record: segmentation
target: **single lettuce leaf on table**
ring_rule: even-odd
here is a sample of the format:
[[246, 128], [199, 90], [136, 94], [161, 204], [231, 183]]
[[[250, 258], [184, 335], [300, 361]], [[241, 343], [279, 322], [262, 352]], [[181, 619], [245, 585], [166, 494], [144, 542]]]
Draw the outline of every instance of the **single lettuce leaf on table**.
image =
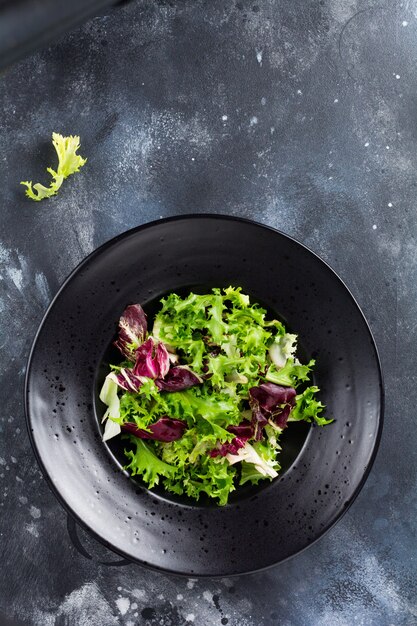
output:
[[32, 181], [22, 181], [21, 184], [27, 187], [26, 192], [27, 197], [35, 201], [39, 201], [57, 194], [64, 180], [69, 176], [79, 171], [80, 168], [86, 164], [86, 159], [77, 154], [77, 151], [80, 147], [80, 136], [71, 136], [65, 137], [57, 133], [52, 133], [52, 142], [58, 157], [58, 166], [55, 172], [50, 166], [46, 171], [52, 176], [52, 180], [48, 188], [40, 183], [32, 184]]

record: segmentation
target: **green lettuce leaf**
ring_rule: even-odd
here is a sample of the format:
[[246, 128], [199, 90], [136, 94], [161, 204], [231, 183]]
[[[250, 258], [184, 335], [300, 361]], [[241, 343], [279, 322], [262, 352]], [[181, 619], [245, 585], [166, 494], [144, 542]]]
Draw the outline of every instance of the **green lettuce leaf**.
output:
[[289, 358], [283, 368], [279, 369], [273, 364], [271, 364], [265, 377], [267, 381], [280, 385], [293, 387], [297, 387], [299, 384], [308, 380], [310, 371], [315, 366], [315, 361], [313, 358], [306, 366], [299, 363], [292, 358]]
[[140, 474], [150, 488], [159, 483], [160, 476], [167, 478], [172, 478], [175, 474], [176, 468], [166, 463], [159, 458], [152, 449], [152, 444], [146, 443], [141, 439], [131, 436], [129, 438], [136, 447], [136, 451], [129, 450], [125, 450], [126, 457], [130, 459], [130, 463], [125, 467], [130, 471], [132, 475]]
[[248, 463], [244, 461], [241, 464], [241, 474], [239, 484], [243, 485], [248, 482], [255, 485], [261, 480], [270, 479], [269, 477], [264, 475], [257, 471], [256, 467], [252, 463]]
[[296, 403], [287, 421], [305, 421], [310, 422], [314, 421], [317, 425], [322, 426], [332, 423], [334, 419], [326, 419], [320, 416], [320, 414], [325, 408], [323, 404], [315, 398], [320, 389], [316, 386], [309, 386], [303, 393], [296, 396]]
[[56, 195], [62, 184], [64, 179], [76, 172], [88, 161], [76, 153], [80, 146], [80, 140], [79, 136], [74, 136], [64, 137], [57, 133], [52, 133], [52, 142], [58, 157], [58, 166], [56, 171], [49, 167], [47, 168], [47, 172], [52, 176], [52, 180], [48, 188], [40, 183], [32, 185], [32, 181], [22, 181], [21, 184], [27, 187], [25, 194], [32, 200], [37, 201]]

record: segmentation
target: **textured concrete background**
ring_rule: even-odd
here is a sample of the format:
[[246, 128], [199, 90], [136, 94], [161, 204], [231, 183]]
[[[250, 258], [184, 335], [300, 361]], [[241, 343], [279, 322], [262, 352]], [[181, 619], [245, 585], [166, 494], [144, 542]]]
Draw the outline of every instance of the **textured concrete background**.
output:
[[[416, 508], [416, 476], [417, 464], [415, 348], [417, 329], [417, 1], [372, 3], [368, 0], [230, 0], [141, 0], [97, 18], [40, 53], [15, 66], [0, 78], [0, 177], [2, 188], [0, 267], [1, 430], [0, 475], [2, 571], [0, 581], [0, 621], [43, 626], [182, 625], [277, 626], [417, 625]], [[161, 216], [202, 211], [247, 216], [279, 228], [307, 244], [333, 266], [353, 291], [369, 320], [379, 346], [386, 379], [386, 420], [380, 451], [367, 484], [349, 512], [328, 535], [302, 555], [265, 573], [231, 580], [189, 581], [147, 571], [133, 565], [107, 566], [97, 562], [118, 560], [79, 530], [80, 541], [93, 559], [84, 558], [76, 549], [67, 530], [67, 517], [42, 479], [26, 436], [22, 402], [23, 377], [30, 344], [47, 304], [66, 275], [95, 247], [124, 230]], [[37, 204], [25, 199], [20, 179], [45, 180], [44, 167], [55, 162], [50, 140], [52, 131], [82, 135], [82, 151], [89, 161], [82, 172], [68, 181], [57, 198]]]

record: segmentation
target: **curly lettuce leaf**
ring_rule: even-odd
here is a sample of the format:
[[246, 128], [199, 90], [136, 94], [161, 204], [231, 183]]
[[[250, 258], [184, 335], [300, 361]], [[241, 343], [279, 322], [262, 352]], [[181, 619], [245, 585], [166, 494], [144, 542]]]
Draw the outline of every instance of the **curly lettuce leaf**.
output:
[[200, 428], [194, 427], [185, 432], [183, 438], [165, 444], [161, 444], [159, 449], [162, 460], [176, 468], [176, 474], [171, 478], [164, 480], [164, 486], [167, 490], [180, 495], [184, 494], [198, 500], [203, 493], [210, 498], [217, 499], [220, 505], [226, 504], [230, 492], [234, 490], [234, 480], [236, 473], [236, 469], [230, 466], [223, 458], [217, 459], [211, 458], [207, 453], [216, 445], [217, 435], [209, 432], [203, 434]]
[[132, 436], [128, 436], [136, 446], [136, 451], [129, 450], [125, 450], [125, 455], [131, 462], [124, 468], [130, 471], [132, 475], [140, 475], [148, 485], [151, 488], [159, 483], [160, 477], [171, 478], [175, 475], [176, 468], [162, 461], [155, 453], [152, 448], [152, 444], [145, 443], [143, 440]]
[[315, 364], [315, 359], [310, 360], [308, 364], [303, 365], [293, 358], [289, 358], [281, 369], [279, 369], [272, 363], [265, 376], [267, 381], [280, 385], [291, 387], [296, 387], [301, 383], [309, 380], [310, 372]]
[[26, 192], [27, 197], [35, 201], [39, 201], [57, 194], [64, 180], [69, 176], [79, 171], [80, 168], [85, 165], [87, 160], [78, 155], [77, 151], [80, 147], [80, 136], [71, 136], [65, 137], [57, 133], [52, 133], [52, 142], [58, 157], [58, 166], [56, 171], [49, 166], [46, 171], [53, 177], [49, 187], [46, 187], [40, 183], [32, 184], [32, 181], [22, 181], [21, 184], [27, 187]]
[[319, 388], [316, 386], [310, 386], [301, 394], [297, 395], [295, 399], [296, 403], [287, 421], [305, 421], [310, 422], [314, 421], [317, 425], [322, 426], [332, 423], [334, 420], [325, 418], [320, 416], [325, 407], [321, 402], [317, 400], [315, 396], [319, 392]]

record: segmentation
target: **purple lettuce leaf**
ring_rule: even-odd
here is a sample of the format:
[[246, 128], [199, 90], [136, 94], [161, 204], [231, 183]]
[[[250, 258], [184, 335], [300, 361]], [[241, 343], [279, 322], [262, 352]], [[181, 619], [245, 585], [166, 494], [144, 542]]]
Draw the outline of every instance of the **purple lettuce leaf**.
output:
[[156, 349], [156, 359], [158, 363], [159, 367], [159, 377], [164, 378], [168, 374], [170, 367], [170, 361], [169, 354], [166, 347], [162, 342], [159, 342]]
[[254, 427], [252, 423], [247, 420], [243, 420], [239, 425], [232, 425], [227, 427], [228, 432], [235, 434], [239, 438], [244, 439], [242, 438], [251, 439], [254, 435]]
[[249, 389], [249, 401], [252, 411], [252, 422], [255, 427], [255, 439], [260, 439], [262, 436], [262, 429], [271, 419], [280, 429], [285, 427], [290, 413], [295, 403], [296, 390], [291, 387], [283, 387], [272, 383], [268, 382]]
[[123, 368], [119, 371], [114, 373], [115, 378], [117, 382], [118, 386], [127, 391], [132, 392], [137, 392], [143, 381], [143, 378], [134, 374], [132, 369]]
[[183, 435], [187, 425], [184, 421], [167, 417], [162, 417], [156, 422], [148, 426], [150, 433], [146, 430], [138, 428], [136, 424], [131, 422], [127, 422], [121, 425], [121, 430], [142, 439], [150, 439], [165, 442], [169, 442], [180, 439]]
[[244, 447], [248, 439], [247, 437], [235, 437], [232, 441], [221, 444], [219, 444], [217, 448], [212, 449], [210, 452], [210, 457], [225, 456], [231, 454], [236, 455], [238, 452], [238, 450]]
[[133, 362], [135, 361], [135, 353], [138, 347], [142, 344], [145, 339], [147, 330], [147, 323], [146, 316], [140, 304], [134, 304], [127, 307], [124, 311], [119, 321], [119, 334], [117, 340], [113, 343], [120, 351], [124, 357]]
[[201, 383], [202, 379], [198, 375], [193, 372], [186, 366], [175, 366], [170, 369], [163, 380], [159, 378], [156, 380], [156, 384], [160, 390], [170, 392], [181, 391]]
[[149, 337], [142, 345], [137, 348], [136, 353], [136, 360], [133, 372], [135, 376], [143, 376], [154, 379], [165, 376], [169, 369], [169, 355], [163, 343], [156, 343], [152, 337]]
[[232, 425], [227, 427], [227, 431], [237, 435], [231, 442], [222, 443], [224, 444], [218, 443], [216, 448], [212, 449], [210, 452], [210, 457], [225, 456], [228, 454], [237, 454], [237, 451], [245, 445], [248, 440], [254, 437], [255, 432], [255, 428], [253, 424], [247, 420], [243, 420], [240, 425]]

